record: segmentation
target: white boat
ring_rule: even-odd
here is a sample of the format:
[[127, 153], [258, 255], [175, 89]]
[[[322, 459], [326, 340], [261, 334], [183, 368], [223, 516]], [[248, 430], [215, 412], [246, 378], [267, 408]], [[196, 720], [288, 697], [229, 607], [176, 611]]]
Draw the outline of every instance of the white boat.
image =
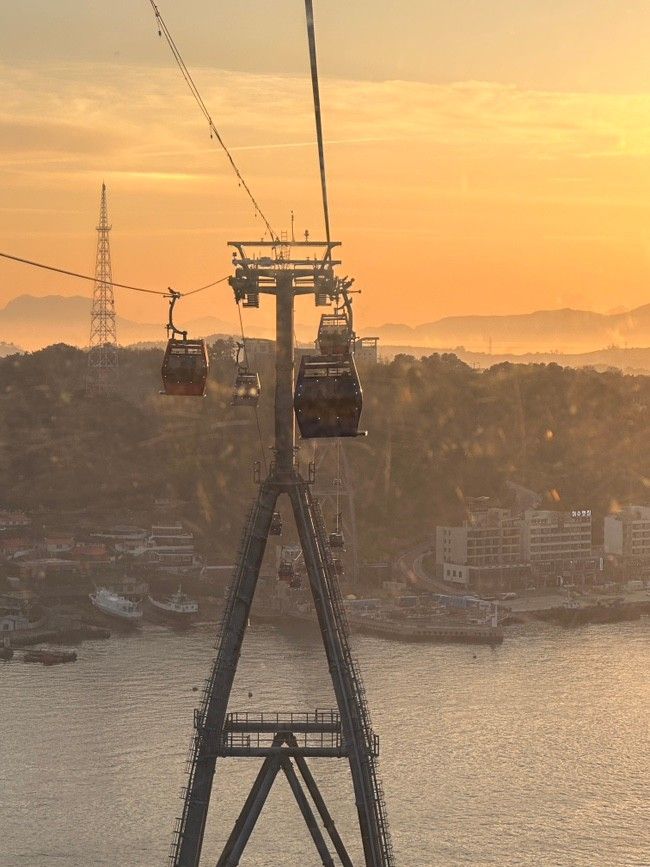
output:
[[187, 622], [193, 619], [198, 613], [199, 607], [198, 603], [182, 591], [181, 585], [176, 591], [177, 592], [163, 600], [158, 600], [149, 595], [148, 600], [154, 611], [166, 619], [173, 622]]
[[99, 588], [94, 593], [89, 595], [90, 600], [94, 607], [106, 615], [125, 621], [133, 623], [138, 623], [142, 618], [142, 611], [140, 605], [105, 588]]

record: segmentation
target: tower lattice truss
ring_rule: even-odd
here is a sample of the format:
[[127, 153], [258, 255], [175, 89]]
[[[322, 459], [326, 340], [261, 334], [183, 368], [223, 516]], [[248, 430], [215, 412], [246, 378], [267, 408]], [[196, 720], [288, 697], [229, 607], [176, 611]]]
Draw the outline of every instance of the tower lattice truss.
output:
[[[217, 867], [236, 867], [243, 862], [244, 852], [277, 776], [285, 776], [299, 807], [322, 866], [354, 867], [349, 851], [341, 837], [308, 762], [312, 759], [340, 759], [349, 763], [363, 854], [354, 862], [365, 867], [396, 867], [378, 767], [379, 742], [372, 726], [361, 675], [351, 649], [349, 630], [335, 564], [321, 507], [311, 488], [316, 478], [316, 465], [311, 463], [308, 478], [302, 477], [297, 460], [294, 417], [294, 300], [297, 295], [316, 294], [325, 283], [329, 296], [335, 294], [332, 249], [338, 242], [291, 242], [299, 251], [294, 259], [279, 241], [262, 241], [247, 245], [263, 255], [246, 252], [243, 242], [231, 242], [238, 254], [235, 258], [236, 275], [231, 280], [238, 302], [243, 296], [275, 295], [276, 306], [275, 448], [273, 461], [264, 480], [258, 479], [258, 494], [243, 531], [240, 549], [217, 640], [217, 655], [207, 679], [200, 707], [196, 708], [182, 813], [177, 820], [169, 862], [172, 867], [199, 867], [215, 773], [226, 775], [226, 759], [262, 760], [258, 774], [217, 862]], [[331, 676], [336, 708], [289, 712], [261, 711], [257, 713], [229, 711], [228, 705], [266, 547], [278, 500], [288, 497], [299, 537], [316, 616]], [[320, 260], [310, 257], [319, 246], [326, 251]], [[316, 863], [307, 854], [303, 864]], [[283, 864], [282, 858], [265, 862]]]
[[96, 257], [95, 278], [92, 303], [87, 380], [87, 392], [92, 393], [104, 393], [112, 390], [117, 386], [118, 364], [116, 329], [116, 317], [113, 291], [109, 233], [111, 228], [108, 219], [108, 212], [106, 186], [102, 184], [99, 222], [97, 227], [98, 237]]

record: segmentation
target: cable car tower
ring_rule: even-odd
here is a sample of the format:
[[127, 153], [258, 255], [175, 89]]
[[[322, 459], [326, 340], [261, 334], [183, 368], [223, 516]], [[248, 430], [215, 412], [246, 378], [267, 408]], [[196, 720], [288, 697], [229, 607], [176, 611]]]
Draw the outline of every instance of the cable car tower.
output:
[[98, 236], [96, 258], [95, 279], [91, 312], [91, 320], [86, 387], [87, 394], [100, 394], [115, 390], [117, 385], [118, 369], [118, 357], [116, 333], [116, 318], [112, 279], [109, 233], [111, 229], [108, 218], [106, 186], [103, 182], [101, 193], [99, 223], [97, 227]]
[[[260, 770], [218, 860], [217, 867], [237, 867], [278, 773], [285, 774], [323, 865], [354, 866], [306, 760], [313, 757], [347, 759], [350, 767], [365, 867], [394, 867], [394, 857], [377, 765], [378, 740], [373, 730], [359, 669], [351, 651], [349, 632], [330, 541], [320, 507], [312, 491], [316, 473], [312, 462], [305, 478], [298, 461], [295, 430], [296, 420], [304, 439], [363, 436], [358, 427], [362, 406], [361, 388], [354, 360], [350, 280], [335, 276], [333, 252], [341, 243], [331, 240], [328, 208], [312, 0], [305, 1], [326, 241], [280, 239], [264, 218], [270, 240], [231, 242], [235, 274], [228, 279], [240, 306], [258, 308], [261, 295], [275, 295], [276, 310], [274, 456], [264, 480], [258, 475], [259, 490], [244, 527], [237, 561], [217, 640], [217, 654], [194, 718], [194, 730], [188, 762], [189, 775], [182, 813], [176, 824], [170, 857], [172, 867], [199, 867], [217, 761], [229, 757], [263, 759]], [[330, 710], [246, 713], [228, 712], [228, 706], [261, 566], [269, 536], [282, 529], [277, 510], [278, 497], [288, 497], [293, 512], [311, 593], [328, 663], [337, 709]], [[294, 310], [296, 296], [313, 294], [318, 307], [334, 302], [336, 315], [321, 316], [317, 355], [302, 357], [294, 394]], [[160, 33], [165, 35], [188, 84], [197, 91], [153, 0]], [[258, 213], [262, 213], [205, 109], [204, 114]]]
[[[305, 478], [297, 460], [294, 415], [294, 302], [297, 295], [312, 294], [337, 298], [342, 282], [334, 276], [332, 252], [340, 242], [307, 240], [291, 244], [303, 255], [285, 257], [286, 241], [233, 242], [235, 275], [229, 279], [238, 302], [257, 301], [262, 294], [275, 295], [276, 306], [275, 453], [266, 478], [260, 479], [258, 495], [247, 520], [217, 642], [218, 652], [194, 720], [195, 729], [189, 759], [189, 777], [182, 814], [176, 826], [170, 861], [176, 867], [197, 867], [199, 863], [217, 760], [229, 757], [262, 757], [261, 768], [216, 866], [233, 867], [239, 862], [278, 772], [284, 772], [303, 815], [323, 865], [353, 865], [306, 760], [311, 757], [345, 758], [349, 762], [366, 867], [394, 867], [393, 853], [377, 766], [378, 740], [373, 731], [359, 670], [350, 648], [349, 631], [329, 539], [320, 507], [311, 490], [316, 477], [312, 463]], [[278, 500], [283, 495], [290, 499], [337, 702], [337, 710], [285, 714], [228, 712], [228, 705], [261, 565]], [[335, 862], [309, 800], [309, 795], [339, 860]]]

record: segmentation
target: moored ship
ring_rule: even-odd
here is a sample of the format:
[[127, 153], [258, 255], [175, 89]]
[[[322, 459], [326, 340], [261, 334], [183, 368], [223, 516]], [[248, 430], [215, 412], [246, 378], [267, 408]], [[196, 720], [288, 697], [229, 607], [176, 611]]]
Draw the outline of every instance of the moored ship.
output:
[[103, 587], [96, 590], [95, 593], [88, 595], [93, 606], [102, 613], [110, 617], [118, 620], [136, 625], [142, 620], [142, 611], [140, 605]]
[[158, 600], [149, 595], [148, 600], [151, 612], [167, 622], [181, 624], [186, 624], [191, 622], [195, 618], [198, 613], [199, 607], [197, 602], [181, 590], [183, 589], [179, 586], [176, 592], [172, 595], [163, 600]]

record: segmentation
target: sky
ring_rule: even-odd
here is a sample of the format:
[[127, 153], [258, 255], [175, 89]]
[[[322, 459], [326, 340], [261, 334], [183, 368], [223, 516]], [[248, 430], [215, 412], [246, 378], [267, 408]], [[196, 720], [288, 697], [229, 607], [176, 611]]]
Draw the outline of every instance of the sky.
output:
[[[315, 0], [332, 230], [342, 242], [342, 273], [355, 277], [357, 325], [420, 324], [448, 315], [509, 313], [571, 306], [603, 312], [645, 304], [650, 283], [650, 51], [650, 3], [601, 0], [413, 0], [408, 5], [388, 0]], [[148, 287], [190, 289], [231, 272], [227, 240], [260, 237], [263, 229], [186, 89], [157, 30], [149, 0], [24, 0], [19, 4], [0, 0], [0, 250], [79, 271], [92, 273], [100, 186], [108, 185], [114, 279]], [[313, 238], [323, 233], [302, 0], [159, 1], [159, 5], [220, 131], [275, 230], [288, 230], [293, 209], [297, 234], [308, 228]], [[0, 261], [0, 306], [18, 294], [84, 294], [90, 286]], [[236, 312], [227, 286], [183, 301], [187, 317], [211, 315], [234, 323]], [[120, 315], [149, 322], [165, 319], [163, 300], [116, 290]], [[256, 315], [255, 324], [268, 325], [274, 316], [270, 299]], [[298, 320], [315, 321], [313, 306], [304, 299]]]

